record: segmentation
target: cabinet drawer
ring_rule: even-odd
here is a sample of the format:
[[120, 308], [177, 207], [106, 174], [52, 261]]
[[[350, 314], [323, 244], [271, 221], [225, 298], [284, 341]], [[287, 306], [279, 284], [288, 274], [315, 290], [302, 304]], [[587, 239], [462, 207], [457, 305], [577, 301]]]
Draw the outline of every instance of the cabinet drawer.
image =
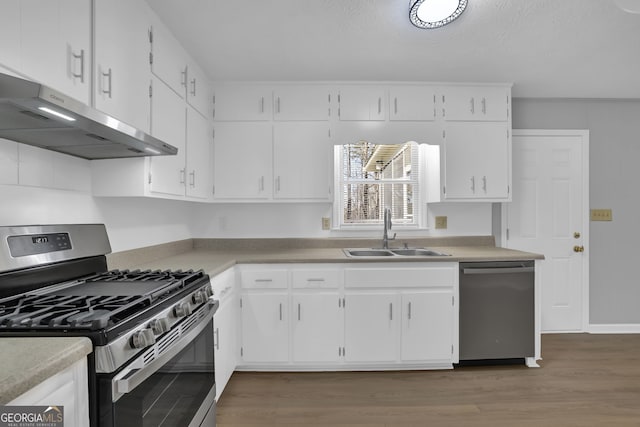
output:
[[287, 270], [283, 269], [278, 269], [276, 270], [249, 270], [241, 271], [240, 275], [241, 279], [242, 288], [273, 289], [287, 289]]
[[318, 288], [333, 289], [337, 288], [342, 284], [343, 278], [342, 270], [310, 269], [303, 270], [294, 270], [292, 273], [292, 288]]
[[425, 268], [423, 267], [391, 268], [380, 266], [365, 268], [347, 268], [345, 271], [345, 288], [397, 288], [406, 287], [415, 288], [451, 286], [455, 285], [455, 278], [456, 270], [454, 266], [444, 265]]

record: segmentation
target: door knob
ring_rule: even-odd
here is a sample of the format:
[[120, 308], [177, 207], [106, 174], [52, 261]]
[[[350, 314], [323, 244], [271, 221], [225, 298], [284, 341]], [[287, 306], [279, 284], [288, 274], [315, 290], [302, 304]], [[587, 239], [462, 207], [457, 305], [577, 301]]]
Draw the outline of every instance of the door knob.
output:
[[574, 249], [574, 252], [580, 253], [584, 252], [584, 246], [574, 246], [573, 251]]

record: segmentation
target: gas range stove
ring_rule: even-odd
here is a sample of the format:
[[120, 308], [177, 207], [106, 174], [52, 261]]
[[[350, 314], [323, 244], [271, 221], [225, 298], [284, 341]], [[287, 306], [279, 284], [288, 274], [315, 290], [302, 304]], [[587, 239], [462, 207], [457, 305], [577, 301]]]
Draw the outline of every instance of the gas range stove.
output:
[[[215, 389], [213, 361], [213, 315], [219, 303], [214, 300], [209, 277], [201, 270], [108, 270], [105, 255], [111, 251], [105, 227], [99, 224], [80, 225], [0, 227], [0, 337], [26, 336], [31, 337], [79, 336], [90, 338], [93, 344], [89, 375], [94, 388], [91, 393], [97, 406], [92, 411], [92, 425], [137, 425], [141, 418], [123, 420], [116, 409], [123, 402], [137, 402], [141, 398], [136, 393], [151, 393], [146, 388], [154, 387], [154, 378], [172, 376], [170, 382], [178, 390], [183, 390], [185, 385], [203, 383], [196, 400], [203, 399], [202, 408], [185, 418], [174, 411], [176, 423], [198, 419], [212, 407], [211, 389]], [[140, 409], [140, 417], [153, 413], [154, 409]], [[156, 411], [168, 416], [161, 404], [156, 406]], [[132, 414], [130, 408], [119, 413]], [[163, 390], [169, 385], [155, 385]], [[101, 414], [104, 407], [111, 409]], [[193, 370], [200, 373], [194, 378]]]
[[113, 372], [141, 349], [155, 343], [156, 338], [168, 331], [182, 319], [192, 314], [195, 309], [209, 301], [212, 291], [208, 277], [203, 271], [139, 270], [111, 270], [6, 298], [0, 300], [0, 330], [6, 336], [36, 334], [43, 336], [68, 335], [90, 337], [95, 347], [97, 372]]

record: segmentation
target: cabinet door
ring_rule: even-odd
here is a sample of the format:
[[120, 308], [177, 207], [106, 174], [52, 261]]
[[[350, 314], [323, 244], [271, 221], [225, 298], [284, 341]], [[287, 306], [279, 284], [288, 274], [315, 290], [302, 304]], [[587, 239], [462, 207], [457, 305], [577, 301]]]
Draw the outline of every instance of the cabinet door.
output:
[[187, 102], [204, 116], [209, 118], [212, 117], [212, 110], [213, 106], [212, 101], [212, 88], [208, 78], [204, 72], [195, 61], [189, 59], [187, 69]]
[[[83, 427], [89, 425], [88, 371], [87, 360], [84, 358], [74, 363], [69, 367], [45, 380], [8, 403], [10, 405], [61, 406], [64, 411], [64, 426], [71, 427]], [[10, 423], [6, 425], [35, 425], [32, 423]]]
[[220, 399], [219, 398], [236, 367], [238, 347], [236, 329], [237, 322], [235, 321], [233, 301], [229, 301], [225, 304], [221, 305], [214, 315], [214, 335], [215, 367], [216, 399]]
[[505, 199], [509, 197], [509, 188], [510, 154], [508, 125], [504, 123], [485, 123], [462, 122], [446, 125], [443, 163], [444, 183], [443, 192], [445, 199]]
[[398, 295], [394, 293], [366, 292], [345, 294], [345, 360], [349, 362], [395, 362], [397, 358], [397, 353], [399, 333], [400, 308]]
[[0, 138], [0, 184], [18, 184], [18, 146], [16, 142]]
[[262, 199], [269, 198], [271, 194], [272, 142], [272, 127], [270, 123], [217, 123], [214, 127], [214, 198], [219, 199]]
[[288, 302], [287, 293], [257, 292], [253, 291], [244, 293], [241, 298], [242, 340], [242, 360], [247, 363], [287, 362], [289, 351]]
[[458, 87], [448, 87], [444, 89], [442, 100], [443, 101], [444, 115], [444, 120], [479, 121], [507, 121], [509, 117], [509, 97], [510, 89], [503, 87], [485, 87], [462, 86]]
[[202, 116], [198, 111], [189, 106], [187, 108], [187, 128], [186, 167], [187, 181], [186, 192], [187, 196], [202, 199], [206, 199], [211, 193], [211, 163], [212, 129], [207, 119]]
[[339, 353], [344, 341], [344, 316], [337, 291], [330, 293], [294, 293], [292, 300], [292, 334], [293, 362], [337, 362], [340, 358]]
[[186, 72], [186, 54], [178, 41], [155, 13], [150, 12], [151, 25], [149, 29], [150, 51], [151, 49], [150, 63], [153, 74], [161, 80], [178, 94], [183, 99], [185, 95], [187, 77]]
[[2, 52], [2, 56], [0, 59], [0, 64], [15, 71], [20, 71], [20, 4], [23, 2], [19, 0], [2, 0], [2, 13], [0, 13], [0, 52]]
[[453, 290], [430, 290], [428, 291], [403, 294], [402, 299], [401, 356], [402, 361], [410, 361], [451, 360], [452, 356], [453, 322]]
[[272, 99], [270, 89], [261, 86], [243, 85], [226, 85], [215, 88], [214, 93], [214, 119], [218, 121], [254, 121], [271, 120], [272, 116]]
[[280, 87], [274, 91], [274, 120], [293, 121], [299, 120], [314, 121], [329, 121], [330, 92], [328, 88], [323, 86], [299, 85], [294, 86]]
[[319, 122], [291, 122], [274, 124], [274, 198], [283, 199], [307, 199], [326, 200], [330, 199], [332, 160], [333, 147], [329, 137], [329, 129], [327, 123]]
[[186, 109], [184, 102], [173, 90], [158, 79], [153, 77], [151, 105], [152, 120], [151, 135], [160, 139], [178, 148], [178, 153], [173, 156], [157, 156], [150, 158], [151, 166], [151, 179], [150, 188], [152, 192], [182, 196], [185, 196], [185, 183], [186, 179], [185, 160]]
[[434, 121], [436, 117], [436, 111], [435, 102], [436, 96], [434, 88], [429, 86], [399, 86], [390, 88], [390, 94], [389, 98], [390, 106], [390, 120], [401, 121]]
[[142, 0], [94, 0], [94, 42], [95, 46], [94, 89], [94, 107], [148, 133], [150, 126], [149, 84], [150, 80], [149, 61], [149, 12], [147, 4]]
[[361, 120], [365, 121], [374, 120], [385, 120], [386, 114], [386, 101], [385, 92], [383, 88], [375, 86], [351, 86], [340, 88], [338, 97], [339, 105], [339, 119], [343, 121]]

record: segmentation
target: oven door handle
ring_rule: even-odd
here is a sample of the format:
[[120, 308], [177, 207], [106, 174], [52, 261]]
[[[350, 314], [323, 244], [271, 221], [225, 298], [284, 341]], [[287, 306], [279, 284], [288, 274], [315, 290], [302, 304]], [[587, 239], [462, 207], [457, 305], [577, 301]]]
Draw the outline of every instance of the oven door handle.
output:
[[[118, 377], [112, 380], [112, 401], [115, 402], [125, 394], [130, 393], [174, 357], [189, 345], [207, 326], [212, 317], [218, 303], [211, 298], [206, 306], [207, 311], [202, 319], [193, 327], [184, 334], [169, 348], [151, 362], [145, 365], [145, 354], [137, 358], [118, 374]], [[155, 346], [159, 345], [156, 342]]]

